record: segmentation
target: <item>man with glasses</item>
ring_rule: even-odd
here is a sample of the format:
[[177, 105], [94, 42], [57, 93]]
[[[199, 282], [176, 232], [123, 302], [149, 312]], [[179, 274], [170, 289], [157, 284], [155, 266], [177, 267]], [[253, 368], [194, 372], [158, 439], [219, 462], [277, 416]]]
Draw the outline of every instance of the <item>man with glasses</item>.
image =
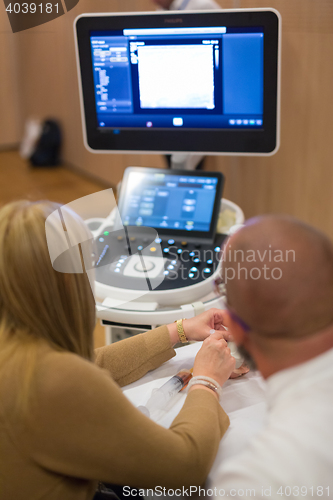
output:
[[249, 363], [257, 368], [267, 382], [268, 417], [266, 426], [249, 444], [240, 455], [227, 461], [222, 465], [209, 486], [225, 492], [234, 498], [253, 496], [257, 498], [329, 498], [333, 493], [333, 263], [333, 245], [324, 234], [297, 220], [286, 216], [266, 216], [249, 220], [243, 228], [229, 238], [223, 253], [223, 278], [227, 311], [226, 322], [239, 349]]

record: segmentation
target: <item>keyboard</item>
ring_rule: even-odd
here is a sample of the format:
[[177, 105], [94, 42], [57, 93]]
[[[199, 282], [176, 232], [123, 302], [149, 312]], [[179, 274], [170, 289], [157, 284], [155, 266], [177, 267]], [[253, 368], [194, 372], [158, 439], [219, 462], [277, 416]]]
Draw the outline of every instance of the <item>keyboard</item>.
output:
[[213, 243], [204, 242], [199, 240], [195, 241], [187, 240], [183, 237], [179, 240], [163, 234], [159, 234], [153, 228], [133, 226], [126, 226], [116, 231], [111, 227], [107, 227], [95, 238], [96, 250], [93, 256], [96, 275], [96, 281], [109, 286], [135, 290], [144, 290], [148, 288], [156, 290], [169, 290], [177, 288], [184, 288], [201, 282], [213, 275], [218, 266], [221, 256], [221, 249], [226, 235], [217, 234]]

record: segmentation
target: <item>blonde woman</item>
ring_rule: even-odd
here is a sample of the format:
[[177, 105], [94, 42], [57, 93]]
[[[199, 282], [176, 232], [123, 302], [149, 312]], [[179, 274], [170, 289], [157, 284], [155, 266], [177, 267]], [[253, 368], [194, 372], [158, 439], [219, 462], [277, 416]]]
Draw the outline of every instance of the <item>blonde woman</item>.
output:
[[[173, 346], [178, 340], [176, 324], [168, 325], [93, 352], [93, 331], [95, 324], [95, 305], [87, 275], [56, 272], [51, 265], [45, 234], [45, 219], [60, 206], [51, 203], [22, 201], [7, 205], [0, 210], [0, 499], [30, 500], [88, 500], [93, 498], [98, 481], [144, 488], [150, 488], [158, 485], [170, 488], [203, 484], [215, 457], [221, 439], [230, 421], [220, 406], [215, 390], [197, 383], [191, 387], [183, 407], [169, 429], [160, 427], [133, 407], [118, 387], [132, 382], [174, 356]], [[210, 329], [222, 330], [222, 312], [212, 310], [184, 323], [185, 334], [189, 340], [205, 340], [195, 360], [194, 375], [210, 377], [222, 385], [234, 369], [234, 361], [221, 332], [210, 335]], [[71, 214], [79, 225], [84, 223], [76, 216]]]

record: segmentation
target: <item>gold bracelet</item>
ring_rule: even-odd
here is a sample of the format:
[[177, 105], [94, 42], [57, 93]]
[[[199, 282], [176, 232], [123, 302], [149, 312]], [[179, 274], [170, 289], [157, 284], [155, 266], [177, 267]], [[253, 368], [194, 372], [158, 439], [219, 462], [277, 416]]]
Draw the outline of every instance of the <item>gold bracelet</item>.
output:
[[177, 324], [177, 330], [179, 338], [182, 343], [187, 343], [188, 341], [188, 340], [185, 334], [183, 326], [183, 319], [179, 319], [174, 322]]

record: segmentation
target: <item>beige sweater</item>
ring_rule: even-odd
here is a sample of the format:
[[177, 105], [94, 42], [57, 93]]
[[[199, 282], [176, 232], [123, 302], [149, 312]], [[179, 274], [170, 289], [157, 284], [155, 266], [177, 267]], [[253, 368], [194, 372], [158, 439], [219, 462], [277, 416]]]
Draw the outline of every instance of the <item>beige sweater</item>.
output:
[[41, 349], [36, 373], [34, 402], [27, 418], [13, 416], [13, 395], [15, 391], [15, 382], [10, 380], [0, 388], [0, 500], [89, 500], [93, 497], [97, 480], [136, 487], [153, 487], [157, 485], [171, 488], [193, 485], [202, 485], [211, 467], [221, 439], [229, 424], [228, 418], [220, 406], [215, 396], [208, 391], [200, 390], [191, 391], [182, 409], [171, 425], [170, 429], [166, 429], [151, 421], [132, 405], [122, 393], [118, 384], [124, 385], [134, 381], [175, 355], [166, 326], [96, 350], [96, 365], [71, 353], [61, 353], [48, 348]]

